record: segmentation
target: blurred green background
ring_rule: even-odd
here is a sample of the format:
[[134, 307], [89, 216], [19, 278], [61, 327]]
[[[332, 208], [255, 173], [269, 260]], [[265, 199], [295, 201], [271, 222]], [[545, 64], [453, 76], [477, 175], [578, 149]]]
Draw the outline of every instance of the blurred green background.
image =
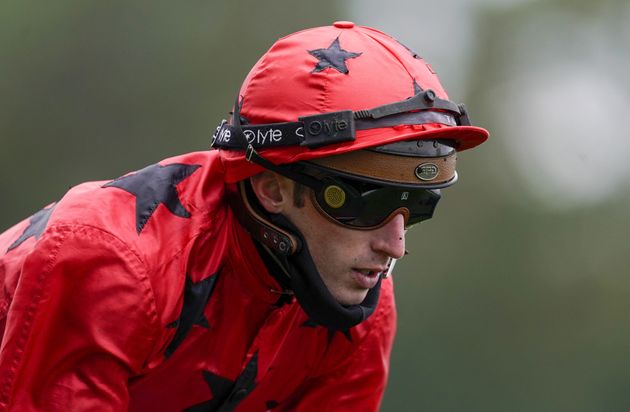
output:
[[378, 28], [400, 39], [434, 66], [453, 100], [466, 102], [476, 123], [491, 129], [491, 139], [477, 150], [460, 154], [460, 183], [447, 191], [434, 219], [408, 234], [409, 255], [398, 264], [396, 273], [399, 329], [383, 411], [630, 411], [630, 284], [629, 271], [630, 141], [625, 123], [630, 105], [630, 3], [624, 0], [583, 1], [469, 0], [434, 2], [356, 0], [307, 2], [281, 1], [112, 1], [108, 2], [5, 0], [0, 5], [0, 231], [33, 213], [81, 181], [113, 178], [175, 154], [207, 148], [211, 131], [225, 115], [244, 76], [262, 53], [279, 37], [302, 28], [347, 20]]

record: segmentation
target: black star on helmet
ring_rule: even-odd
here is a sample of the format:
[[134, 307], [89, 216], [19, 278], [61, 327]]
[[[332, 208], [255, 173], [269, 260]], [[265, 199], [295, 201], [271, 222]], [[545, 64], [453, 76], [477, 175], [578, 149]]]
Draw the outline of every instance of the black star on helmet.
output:
[[308, 50], [308, 52], [319, 60], [312, 73], [323, 71], [327, 68], [333, 68], [344, 74], [348, 74], [349, 71], [346, 65], [346, 59], [355, 58], [361, 55], [361, 53], [350, 52], [342, 49], [339, 41], [339, 37], [337, 37], [328, 48], [324, 49]]
[[7, 252], [8, 252], [17, 247], [29, 238], [33, 237], [38, 241], [46, 227], [50, 217], [56, 205], [56, 203], [48, 208], [43, 209], [34, 214], [30, 219], [29, 224], [19, 238], [17, 239], [8, 247]]
[[204, 310], [209, 300], [215, 285], [218, 278], [218, 273], [216, 273], [194, 284], [187, 275], [185, 285], [183, 303], [180, 316], [177, 320], [167, 325], [167, 328], [177, 328], [175, 335], [165, 351], [165, 356], [168, 357], [177, 349], [194, 325], [200, 326], [204, 328], [209, 328], [209, 324], [207, 319], [204, 314]]
[[184, 218], [189, 218], [190, 214], [181, 203], [176, 187], [181, 182], [187, 178], [201, 166], [184, 164], [171, 164], [164, 166], [157, 164], [147, 167], [133, 174], [124, 176], [106, 184], [102, 187], [116, 187], [124, 190], [136, 196], [136, 229], [139, 235], [158, 206], [163, 203], [172, 214]]

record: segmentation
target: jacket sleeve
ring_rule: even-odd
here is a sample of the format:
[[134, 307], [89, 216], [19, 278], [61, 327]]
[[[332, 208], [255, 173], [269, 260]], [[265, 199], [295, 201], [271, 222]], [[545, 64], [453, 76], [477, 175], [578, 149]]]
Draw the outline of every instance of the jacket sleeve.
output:
[[290, 409], [302, 412], [311, 411], [333, 411], [337, 412], [352, 411], [378, 411], [385, 391], [388, 376], [390, 356], [396, 329], [396, 314], [392, 280], [386, 280], [383, 284], [377, 310], [367, 321], [356, 327], [357, 331], [352, 334], [354, 340], [357, 335], [364, 337], [352, 344], [350, 351], [337, 349], [335, 345], [348, 341], [338, 333], [334, 339], [322, 366], [313, 378], [306, 382], [295, 407]]
[[127, 384], [130, 377], [140, 372], [152, 345], [158, 324], [153, 294], [141, 260], [117, 238], [101, 230], [86, 226], [67, 226], [50, 227], [24, 262], [18, 285], [9, 308], [5, 332], [0, 350], [0, 411], [82, 411], [86, 410], [115, 411], [125, 410], [128, 402]]

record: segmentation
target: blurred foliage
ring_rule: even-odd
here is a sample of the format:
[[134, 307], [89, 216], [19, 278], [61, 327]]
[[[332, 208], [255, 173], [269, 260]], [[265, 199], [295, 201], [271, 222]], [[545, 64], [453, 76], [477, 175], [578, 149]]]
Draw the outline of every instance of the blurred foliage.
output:
[[85, 180], [113, 178], [170, 156], [208, 147], [211, 133], [230, 108], [241, 81], [258, 58], [277, 38], [305, 27], [330, 24], [339, 13], [331, 0], [297, 6], [291, 1], [269, 1], [216, 2], [194, 1], [175, 4], [164, 1], [126, 1], [88, 2], [76, 0], [43, 2], [27, 1], [4, 1], [0, 5], [0, 113], [0, 186], [2, 193], [0, 228], [5, 228], [62, 195], [68, 187]]
[[[614, 411], [630, 409], [630, 334], [625, 326], [629, 311], [628, 247], [630, 191], [626, 190], [596, 204], [564, 210], [549, 210], [527, 191], [512, 165], [501, 135], [495, 135], [478, 150], [460, 154], [460, 182], [446, 192], [434, 219], [408, 233], [409, 255], [398, 264], [396, 279], [399, 325], [383, 411]], [[0, 229], [4, 229], [63, 195], [69, 186], [88, 180], [112, 178], [175, 154], [207, 148], [211, 131], [229, 109], [239, 84], [255, 61], [277, 38], [299, 29], [351, 18], [340, 2], [326, 0], [315, 3], [282, 1], [202, 2], [129, 1], [91, 2], [72, 0], [49, 2], [6, 0], [0, 6]], [[501, 41], [518, 22], [543, 16], [550, 3], [588, 16], [594, 9], [585, 2], [530, 2], [515, 8], [480, 8], [477, 14], [479, 38], [473, 70], [469, 71], [467, 103], [477, 122], [493, 130], [498, 121], [482, 91], [510, 71], [500, 70], [515, 58]], [[396, 36], [396, 29], [379, 27]]]
[[[550, 15], [573, 21], [581, 15], [579, 30], [589, 30], [588, 21], [607, 16], [613, 38], [626, 2], [612, 1], [598, 3], [554, 1], [528, 3], [516, 8], [488, 9], [478, 15], [476, 60], [469, 72], [467, 103], [476, 121], [495, 132], [480, 149], [458, 155], [461, 180], [446, 192], [435, 217], [407, 235], [411, 254], [399, 263], [397, 282], [399, 331], [392, 362], [392, 373], [384, 408], [393, 411], [618, 411], [630, 409], [630, 333], [625, 326], [630, 312], [629, 241], [630, 187], [593, 203], [563, 209], [547, 208], [515, 170], [508, 146], [508, 135], [496, 134], [500, 120], [514, 128], [521, 127], [519, 113], [505, 109], [507, 123], [488, 107], [510, 106], [509, 98], [496, 84], [509, 83], [517, 68], [529, 70], [536, 66], [544, 76], [546, 62], [541, 55], [517, 55], [521, 43], [550, 42], [565, 25], [555, 24]], [[575, 67], [592, 64], [603, 66], [615, 63], [580, 61], [579, 44], [565, 43], [575, 57]], [[584, 120], [571, 115], [572, 102], [565, 99], [566, 106], [549, 116], [560, 115], [577, 124]], [[538, 36], [514, 38], [513, 33], [528, 23], [538, 28]], [[534, 167], [530, 172], [543, 182], [547, 177]], [[627, 77], [617, 85], [622, 90], [630, 84]], [[589, 84], [584, 85], [584, 99], [589, 97]], [[596, 171], [605, 179], [606, 169]], [[625, 44], [619, 36], [614, 44]], [[627, 135], [619, 124], [617, 132]]]

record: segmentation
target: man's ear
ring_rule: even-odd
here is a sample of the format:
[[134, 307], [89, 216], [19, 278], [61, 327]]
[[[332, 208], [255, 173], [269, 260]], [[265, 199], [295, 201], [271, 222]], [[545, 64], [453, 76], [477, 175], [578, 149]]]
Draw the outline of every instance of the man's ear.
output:
[[250, 177], [251, 186], [259, 202], [267, 212], [274, 213], [281, 213], [286, 206], [287, 202], [291, 202], [292, 197], [291, 188], [286, 179], [270, 171], [266, 171]]

